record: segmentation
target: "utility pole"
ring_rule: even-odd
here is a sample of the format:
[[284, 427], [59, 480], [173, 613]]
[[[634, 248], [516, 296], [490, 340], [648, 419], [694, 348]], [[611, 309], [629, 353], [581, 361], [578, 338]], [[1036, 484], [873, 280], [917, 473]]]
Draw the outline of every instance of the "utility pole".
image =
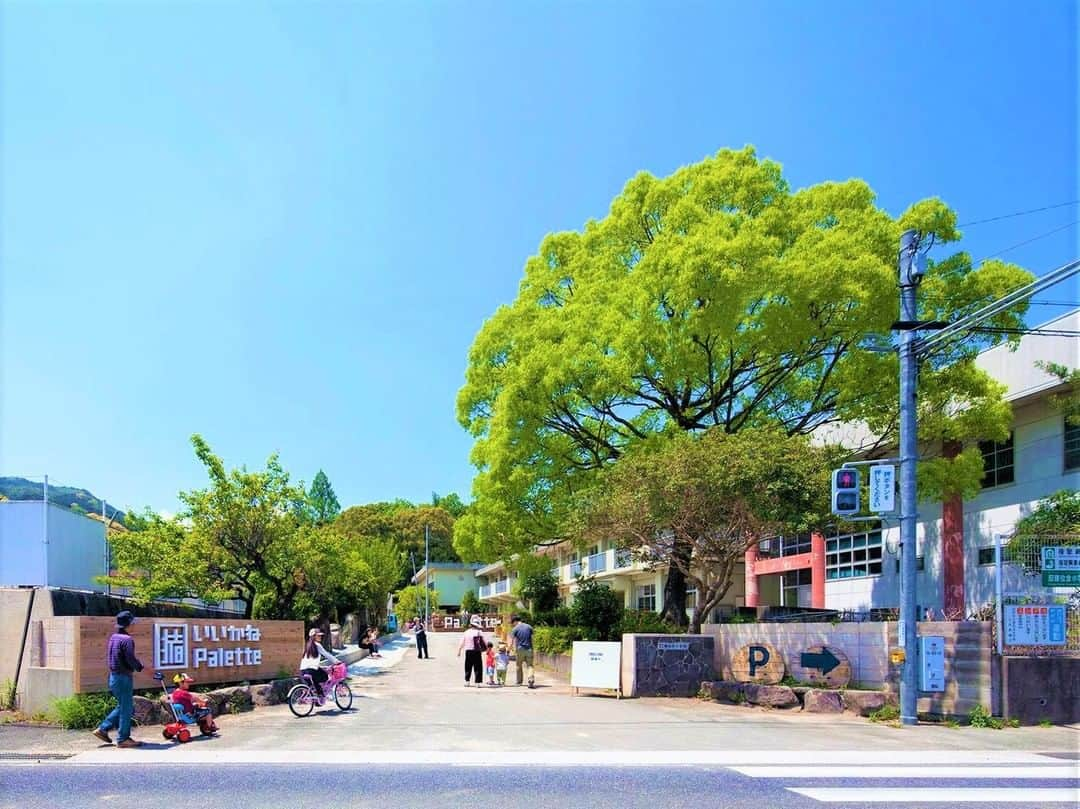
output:
[[919, 234], [912, 229], [902, 234], [898, 262], [900, 294], [899, 320], [893, 327], [899, 331], [899, 350], [900, 550], [901, 556], [899, 641], [905, 655], [901, 670], [900, 697], [900, 720], [903, 725], [917, 724], [917, 683], [918, 667], [916, 596], [917, 561], [916, 536], [917, 506], [916, 482], [917, 462], [917, 364], [915, 352], [916, 330], [919, 326], [916, 291], [924, 272], [919, 251]]
[[424, 531], [425, 535], [425, 578], [424, 582], [425, 592], [425, 606], [424, 625], [428, 626], [430, 619], [430, 560], [429, 556], [430, 536], [430, 529], [429, 525], [425, 525]]

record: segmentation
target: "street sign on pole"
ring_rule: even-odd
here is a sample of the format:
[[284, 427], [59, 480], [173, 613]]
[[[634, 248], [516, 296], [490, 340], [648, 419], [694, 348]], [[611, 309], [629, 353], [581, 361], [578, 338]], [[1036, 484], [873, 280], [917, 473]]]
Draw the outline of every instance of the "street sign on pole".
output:
[[869, 511], [879, 513], [886, 513], [895, 511], [895, 467], [891, 465], [870, 466], [869, 473]]
[[1044, 546], [1041, 550], [1042, 585], [1047, 587], [1066, 586], [1080, 586], [1080, 546]]

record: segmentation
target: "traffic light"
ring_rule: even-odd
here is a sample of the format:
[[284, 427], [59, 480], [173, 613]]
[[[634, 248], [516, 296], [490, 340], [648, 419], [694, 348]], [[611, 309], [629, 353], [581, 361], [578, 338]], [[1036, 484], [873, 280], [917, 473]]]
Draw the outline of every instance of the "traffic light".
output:
[[833, 514], [844, 516], [858, 514], [860, 510], [860, 475], [856, 469], [848, 468], [842, 468], [833, 471], [831, 501]]

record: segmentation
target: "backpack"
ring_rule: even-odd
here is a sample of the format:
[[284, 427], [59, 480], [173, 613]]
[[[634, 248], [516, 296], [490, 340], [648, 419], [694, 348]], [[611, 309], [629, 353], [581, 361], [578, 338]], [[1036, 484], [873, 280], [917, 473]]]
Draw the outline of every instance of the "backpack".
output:
[[486, 642], [482, 633], [483, 632], [478, 631], [477, 635], [474, 636], [473, 645], [474, 652], [475, 651], [483, 653], [486, 649]]

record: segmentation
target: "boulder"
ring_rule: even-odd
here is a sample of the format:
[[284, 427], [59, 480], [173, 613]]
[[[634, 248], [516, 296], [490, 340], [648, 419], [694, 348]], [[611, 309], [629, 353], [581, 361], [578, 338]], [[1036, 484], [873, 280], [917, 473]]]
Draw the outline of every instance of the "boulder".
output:
[[878, 691], [868, 691], [847, 690], [843, 691], [843, 702], [846, 709], [861, 716], [866, 717], [883, 707], [887, 701], [885, 693]]
[[140, 696], [133, 696], [133, 718], [138, 725], [146, 725], [161, 724], [165, 721], [170, 721], [172, 717], [171, 711], [158, 699], [152, 699]]
[[702, 682], [700, 693], [703, 697], [723, 702], [735, 704], [744, 704], [748, 701], [745, 691], [745, 684], [741, 683], [725, 681]]
[[258, 707], [275, 705], [280, 702], [275, 692], [273, 683], [267, 683], [263, 684], [250, 686], [250, 694], [253, 705]]
[[804, 710], [808, 712], [821, 713], [842, 713], [845, 707], [839, 691], [816, 689], [810, 689], [805, 693], [804, 702]]
[[754, 704], [777, 708], [788, 708], [798, 706], [800, 702], [791, 687], [778, 685], [759, 685], [748, 683], [743, 686], [748, 701]]
[[237, 713], [253, 709], [252, 695], [248, 686], [237, 686], [212, 690], [205, 695], [216, 716], [226, 713]]

